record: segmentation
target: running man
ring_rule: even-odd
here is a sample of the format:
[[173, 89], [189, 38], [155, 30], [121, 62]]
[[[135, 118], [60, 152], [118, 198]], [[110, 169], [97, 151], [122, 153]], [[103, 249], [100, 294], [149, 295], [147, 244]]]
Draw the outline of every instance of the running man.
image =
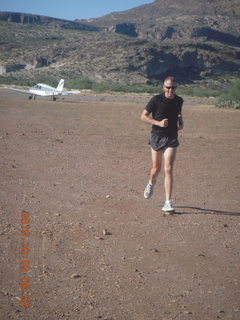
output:
[[183, 129], [182, 107], [183, 103], [183, 99], [175, 94], [177, 86], [173, 77], [168, 77], [164, 80], [163, 89], [164, 92], [151, 98], [141, 115], [141, 120], [152, 125], [151, 135], [148, 143], [151, 145], [152, 167], [150, 173], [150, 179], [144, 191], [144, 198], [149, 199], [153, 192], [153, 188], [157, 177], [161, 169], [162, 159], [164, 159], [164, 169], [165, 177], [164, 181], [166, 201], [161, 211], [172, 213], [174, 210], [172, 201], [173, 179], [173, 169], [177, 148], [179, 146], [178, 135], [178, 130]]

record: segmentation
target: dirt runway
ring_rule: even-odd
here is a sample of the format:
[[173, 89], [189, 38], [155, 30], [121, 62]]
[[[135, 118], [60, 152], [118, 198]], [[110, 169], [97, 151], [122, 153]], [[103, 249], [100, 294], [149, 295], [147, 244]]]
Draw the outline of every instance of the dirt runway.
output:
[[149, 97], [131, 99], [127, 97], [119, 101], [105, 97], [77, 98], [55, 102], [44, 99], [30, 101], [23, 95], [0, 91], [0, 146], [1, 150], [0, 175], [1, 272], [0, 311], [2, 320], [68, 320], [188, 320], [240, 319], [240, 201], [239, 142], [240, 112], [236, 110], [223, 110], [185, 98], [183, 113], [186, 126], [180, 134], [180, 141], [175, 168], [174, 202], [177, 213], [173, 216], [163, 216], [161, 209], [164, 199], [162, 172], [159, 177], [152, 199], [143, 199], [143, 191], [148, 180], [150, 165], [150, 151], [147, 142], [151, 126], [140, 122], [140, 115]]

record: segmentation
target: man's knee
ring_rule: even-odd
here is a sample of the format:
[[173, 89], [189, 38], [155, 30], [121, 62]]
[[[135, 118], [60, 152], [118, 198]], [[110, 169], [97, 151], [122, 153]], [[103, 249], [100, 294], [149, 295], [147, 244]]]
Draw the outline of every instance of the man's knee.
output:
[[165, 166], [165, 173], [167, 174], [171, 174], [173, 170], [173, 161], [172, 163], [170, 162], [168, 163], [166, 163]]
[[152, 171], [155, 173], [159, 173], [161, 169], [161, 166], [157, 165], [152, 167]]

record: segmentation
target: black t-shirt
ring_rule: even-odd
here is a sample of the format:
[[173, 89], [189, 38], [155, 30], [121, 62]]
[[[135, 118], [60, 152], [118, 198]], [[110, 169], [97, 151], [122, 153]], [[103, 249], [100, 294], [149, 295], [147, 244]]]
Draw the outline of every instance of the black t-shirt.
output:
[[156, 95], [150, 100], [145, 108], [148, 112], [152, 114], [153, 119], [160, 121], [164, 119], [168, 119], [168, 127], [165, 128], [154, 125], [152, 126], [152, 130], [151, 132], [156, 134], [160, 136], [174, 137], [178, 135], [178, 129], [177, 125], [178, 117], [182, 110], [183, 100], [180, 96], [175, 95], [173, 99], [169, 99], [165, 97], [164, 93]]

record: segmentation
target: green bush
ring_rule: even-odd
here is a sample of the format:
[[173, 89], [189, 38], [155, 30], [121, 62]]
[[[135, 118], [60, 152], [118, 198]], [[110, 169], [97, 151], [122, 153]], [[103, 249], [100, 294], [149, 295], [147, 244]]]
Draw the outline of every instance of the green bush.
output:
[[148, 85], [127, 85], [116, 83], [93, 83], [92, 86], [92, 90], [98, 92], [107, 92], [105, 91], [114, 92], [133, 93], [150, 93], [152, 94], [161, 92], [161, 88]]
[[50, 76], [38, 76], [33, 79], [17, 79], [13, 77], [0, 77], [0, 84], [11, 85], [26, 86], [30, 87], [36, 84], [37, 83], [45, 83], [51, 86], [56, 87], [58, 83], [59, 80], [57, 80], [53, 78]]
[[207, 89], [196, 87], [179, 87], [178, 92], [179, 95], [183, 95], [199, 97], [219, 97], [221, 91], [212, 89]]
[[226, 91], [226, 92], [221, 95], [218, 100], [215, 106], [229, 108], [240, 109], [240, 80], [238, 80], [232, 84]]
[[83, 76], [72, 80], [67, 81], [67, 86], [68, 88], [77, 89], [92, 89], [92, 81], [86, 77]]
[[17, 79], [10, 77], [0, 77], [0, 84], [8, 85], [12, 85], [27, 86], [32, 86], [32, 80], [26, 80], [28, 79], [21, 80], [23, 79]]

